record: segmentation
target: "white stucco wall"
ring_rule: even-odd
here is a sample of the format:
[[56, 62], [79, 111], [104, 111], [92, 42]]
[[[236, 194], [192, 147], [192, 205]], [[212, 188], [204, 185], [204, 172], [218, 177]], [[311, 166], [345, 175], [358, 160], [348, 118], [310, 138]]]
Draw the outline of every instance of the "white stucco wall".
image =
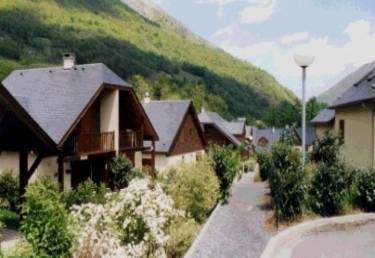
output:
[[119, 148], [119, 90], [106, 90], [101, 93], [100, 99], [100, 123], [101, 129], [100, 127], [101, 132], [115, 132], [115, 138], [114, 147], [118, 154]]
[[[155, 168], [160, 172], [164, 171], [169, 168], [176, 165], [181, 162], [196, 162], [198, 154], [199, 155], [204, 154], [204, 150], [200, 151], [182, 154], [180, 155], [168, 156], [164, 154], [156, 154], [155, 157]], [[144, 154], [143, 157], [145, 159], [151, 159], [151, 155], [149, 154]]]
[[[34, 173], [29, 182], [34, 182], [39, 178], [45, 177], [49, 177], [54, 178], [57, 183], [58, 177], [58, 172], [57, 157], [49, 157], [43, 159]], [[7, 152], [3, 151], [0, 155], [0, 174], [10, 169], [15, 176], [19, 177], [19, 154], [16, 152]], [[65, 161], [64, 166], [65, 173], [64, 176], [64, 189], [71, 189], [71, 178], [69, 173], [66, 172], [70, 170], [70, 163]], [[30, 168], [36, 158], [35, 154], [29, 154], [29, 166]]]

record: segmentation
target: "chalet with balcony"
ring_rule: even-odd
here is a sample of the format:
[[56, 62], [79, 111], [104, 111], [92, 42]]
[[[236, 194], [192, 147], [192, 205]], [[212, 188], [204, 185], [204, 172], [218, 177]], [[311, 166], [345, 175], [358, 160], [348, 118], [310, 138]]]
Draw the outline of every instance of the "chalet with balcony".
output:
[[[205, 141], [196, 112], [191, 101], [151, 101], [147, 96], [142, 104], [147, 114], [155, 128], [160, 138], [154, 147], [155, 151], [155, 166], [158, 171], [162, 171], [169, 167], [174, 165], [182, 161], [191, 162], [196, 161], [197, 157], [204, 153], [205, 145]], [[143, 161], [144, 165], [150, 165], [152, 160], [149, 150], [146, 150]], [[147, 141], [145, 145], [151, 145]]]
[[[11, 141], [4, 146], [0, 146], [0, 170], [10, 169], [21, 174], [28, 174], [28, 178], [46, 175], [58, 178], [61, 188], [70, 188], [89, 178], [96, 182], [105, 182], [107, 178], [107, 163], [111, 158], [120, 153], [125, 153], [138, 169], [142, 167], [142, 151], [148, 148], [143, 145], [144, 139], [153, 143], [159, 138], [132, 88], [111, 70], [103, 64], [74, 65], [74, 56], [68, 55], [64, 58], [64, 66], [56, 67], [13, 71], [2, 83], [0, 94], [2, 99], [8, 100], [12, 99], [11, 103], [6, 103], [5, 110], [20, 115], [22, 114], [28, 118], [25, 123], [34, 125], [36, 133], [48, 143], [49, 149], [37, 148], [28, 143], [30, 136], [24, 134], [17, 131], [6, 130], [6, 134], [0, 135], [0, 143], [7, 137], [15, 138], [19, 137], [28, 146], [23, 147], [21, 143], [12, 145]], [[0, 123], [0, 129], [12, 126], [8, 119]], [[19, 166], [24, 161], [23, 167], [29, 168], [28, 162], [32, 164], [33, 171], [29, 173]]]

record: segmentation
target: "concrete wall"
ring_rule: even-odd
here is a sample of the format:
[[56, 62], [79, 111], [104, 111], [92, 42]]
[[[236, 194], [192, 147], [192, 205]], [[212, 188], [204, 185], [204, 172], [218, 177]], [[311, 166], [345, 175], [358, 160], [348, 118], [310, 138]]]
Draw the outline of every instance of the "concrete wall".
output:
[[374, 128], [373, 105], [357, 105], [355, 106], [336, 109], [335, 130], [338, 134], [340, 120], [345, 120], [345, 127], [344, 144], [342, 148], [342, 155], [346, 162], [358, 168], [364, 168], [373, 167], [374, 153]]
[[142, 160], [143, 158], [142, 151], [137, 151], [136, 153], [135, 151], [134, 158], [134, 167], [140, 170], [142, 170]]
[[110, 132], [115, 131], [115, 144], [114, 142], [115, 149], [118, 153], [119, 147], [119, 90], [115, 90], [105, 89], [100, 96], [100, 123], [101, 129], [100, 127], [101, 132]]
[[[47, 157], [49, 158], [44, 158], [34, 173], [29, 182], [35, 182], [39, 178], [45, 177], [49, 177], [54, 178], [58, 183], [58, 172], [57, 157]], [[14, 176], [19, 177], [19, 154], [16, 152], [7, 152], [3, 151], [0, 155], [0, 174], [10, 169], [14, 175]], [[65, 173], [64, 178], [64, 189], [71, 189], [71, 179], [69, 171], [70, 171], [70, 163], [65, 161], [64, 166]], [[34, 154], [29, 154], [29, 166], [30, 168], [36, 157]]]
[[[179, 155], [169, 156], [168, 156], [164, 154], [156, 154], [155, 157], [155, 168], [160, 172], [162, 172], [171, 167], [176, 165], [181, 162], [196, 162], [198, 156], [205, 153], [203, 152], [205, 151], [198, 151], [196, 152], [192, 152]], [[145, 159], [151, 159], [151, 155], [149, 154], [144, 154], [143, 157]]]

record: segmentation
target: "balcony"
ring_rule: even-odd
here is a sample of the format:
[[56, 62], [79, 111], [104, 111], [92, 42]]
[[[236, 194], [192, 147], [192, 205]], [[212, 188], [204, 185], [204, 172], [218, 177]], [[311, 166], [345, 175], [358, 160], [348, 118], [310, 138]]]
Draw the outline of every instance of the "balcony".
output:
[[120, 139], [119, 143], [120, 145], [120, 149], [124, 150], [125, 149], [139, 149], [143, 148], [143, 132], [141, 131], [136, 131], [128, 129], [128, 130], [120, 132]]
[[114, 136], [114, 132], [96, 132], [94, 133], [84, 133], [72, 136], [68, 141], [66, 147], [66, 152], [69, 154], [79, 155], [86, 154], [103, 153], [115, 151]]

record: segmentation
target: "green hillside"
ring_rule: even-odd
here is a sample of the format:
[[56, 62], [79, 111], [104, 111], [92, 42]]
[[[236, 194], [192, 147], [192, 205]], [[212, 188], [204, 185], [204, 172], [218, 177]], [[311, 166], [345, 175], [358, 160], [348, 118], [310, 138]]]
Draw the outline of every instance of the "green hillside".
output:
[[284, 88], [271, 76], [262, 70], [232, 57], [223, 51], [212, 47], [203, 41], [195, 40], [165, 26], [141, 16], [118, 0], [0, 0], [0, 78], [2, 79], [13, 69], [23, 67], [35, 67], [51, 65], [61, 65], [62, 53], [71, 52], [76, 54], [78, 63], [102, 62], [135, 86], [138, 94], [142, 95], [145, 91], [150, 91], [155, 98], [192, 98], [198, 109], [202, 106], [219, 112], [227, 117], [244, 116], [253, 119], [261, 119], [269, 107], [274, 106], [282, 101], [294, 102], [295, 98], [293, 94]]

